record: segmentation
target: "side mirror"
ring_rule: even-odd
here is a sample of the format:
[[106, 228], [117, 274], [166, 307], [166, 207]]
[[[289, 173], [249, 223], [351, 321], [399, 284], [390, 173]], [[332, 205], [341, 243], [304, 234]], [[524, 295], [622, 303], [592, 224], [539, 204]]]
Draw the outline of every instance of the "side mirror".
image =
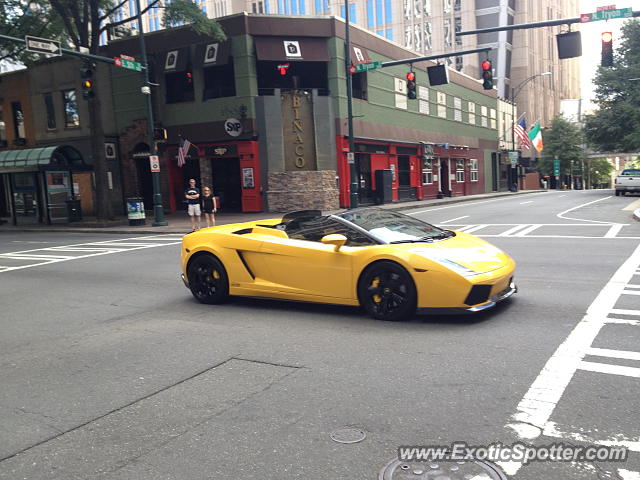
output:
[[328, 245], [334, 245], [336, 253], [346, 242], [348, 238], [341, 234], [329, 234], [322, 237], [321, 242]]

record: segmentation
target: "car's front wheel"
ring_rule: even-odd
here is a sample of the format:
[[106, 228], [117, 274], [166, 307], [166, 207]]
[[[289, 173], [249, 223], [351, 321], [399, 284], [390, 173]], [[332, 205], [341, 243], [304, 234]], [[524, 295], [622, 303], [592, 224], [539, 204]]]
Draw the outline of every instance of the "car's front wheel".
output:
[[409, 273], [400, 265], [391, 261], [381, 261], [373, 264], [365, 270], [360, 279], [358, 286], [358, 296], [361, 306], [374, 318], [383, 320], [396, 321], [408, 318], [415, 314], [417, 301], [416, 287]]
[[208, 254], [201, 254], [191, 261], [187, 271], [189, 287], [194, 297], [202, 303], [211, 304], [216, 304], [224, 302], [228, 297], [229, 286], [227, 273], [221, 262], [213, 256]]

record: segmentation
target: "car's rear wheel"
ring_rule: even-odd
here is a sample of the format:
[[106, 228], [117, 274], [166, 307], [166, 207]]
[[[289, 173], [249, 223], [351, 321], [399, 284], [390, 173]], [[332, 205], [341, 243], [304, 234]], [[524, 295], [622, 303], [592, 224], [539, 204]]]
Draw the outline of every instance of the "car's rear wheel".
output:
[[189, 265], [187, 272], [190, 290], [195, 298], [202, 303], [211, 304], [216, 304], [224, 302], [228, 297], [229, 286], [227, 273], [221, 262], [213, 256], [208, 254], [201, 254], [192, 260]]
[[389, 261], [381, 261], [375, 263], [366, 269], [361, 276], [358, 286], [358, 296], [361, 306], [374, 318], [383, 320], [396, 321], [408, 318], [415, 315], [417, 299], [416, 287], [409, 273], [397, 263]]

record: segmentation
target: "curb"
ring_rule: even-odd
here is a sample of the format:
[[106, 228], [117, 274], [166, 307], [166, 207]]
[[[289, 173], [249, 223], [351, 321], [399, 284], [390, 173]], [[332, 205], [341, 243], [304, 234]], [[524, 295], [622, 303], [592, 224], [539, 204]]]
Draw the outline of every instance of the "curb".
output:
[[640, 221], [640, 208], [635, 210], [634, 209], [633, 215], [633, 219], [637, 221]]
[[[142, 228], [127, 225], [125, 219], [124, 223], [119, 220], [116, 225], [108, 226], [103, 224], [81, 227], [12, 227], [10, 231], [15, 232], [49, 232], [112, 234], [154, 235], [161, 234], [179, 234], [184, 235], [191, 233], [190, 226], [181, 227], [153, 227], [143, 226]], [[545, 190], [526, 190], [515, 192], [507, 192], [448, 198], [446, 199], [417, 201], [406, 204], [387, 204], [390, 206], [379, 206], [393, 211], [415, 210], [425, 208], [450, 205], [465, 202], [490, 200], [496, 198], [546, 192]], [[637, 220], [640, 221], [640, 209], [633, 213], [638, 215]], [[222, 225], [236, 222], [223, 222], [217, 224]], [[274, 218], [281, 214], [274, 212]]]

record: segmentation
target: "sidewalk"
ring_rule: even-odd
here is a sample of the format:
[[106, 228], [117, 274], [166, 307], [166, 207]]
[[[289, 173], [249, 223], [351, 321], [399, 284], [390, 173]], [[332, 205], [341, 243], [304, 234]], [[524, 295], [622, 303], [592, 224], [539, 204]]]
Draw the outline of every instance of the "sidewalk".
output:
[[[112, 221], [104, 222], [98, 222], [94, 219], [90, 218], [80, 222], [48, 225], [44, 224], [29, 224], [13, 226], [9, 223], [0, 225], [0, 233], [26, 231], [59, 232], [88, 233], [139, 234], [165, 234], [169, 233], [186, 234], [191, 232], [191, 224], [186, 212], [164, 215], [168, 225], [156, 227], [152, 226], [153, 216], [148, 213], [146, 220], [146, 225], [130, 226], [126, 217], [122, 216]], [[543, 192], [543, 190], [526, 190], [528, 191], [491, 193], [439, 199], [386, 204], [377, 207], [397, 211], [410, 210], [441, 206], [463, 202], [486, 200], [509, 196]], [[242, 213], [216, 214], [216, 225], [245, 222], [256, 220], [281, 217], [283, 213], [275, 213], [262, 212], [258, 213]]]

